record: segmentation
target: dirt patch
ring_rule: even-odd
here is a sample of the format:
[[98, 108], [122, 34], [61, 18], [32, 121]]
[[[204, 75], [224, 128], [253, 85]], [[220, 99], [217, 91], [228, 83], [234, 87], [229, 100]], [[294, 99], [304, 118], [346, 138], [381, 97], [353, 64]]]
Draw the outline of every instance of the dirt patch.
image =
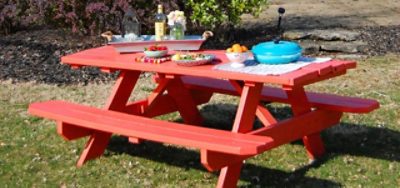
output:
[[42, 83], [62, 84], [71, 83], [86, 83], [92, 81], [98, 82], [110, 80], [115, 75], [105, 74], [101, 73], [98, 69], [92, 68], [85, 68], [78, 70], [71, 70], [69, 66], [60, 64], [60, 57], [72, 53], [89, 48], [102, 45], [102, 40], [91, 37], [84, 37], [73, 35], [71, 33], [60, 30], [39, 29], [41, 30], [22, 31], [9, 36], [5, 36], [0, 39], [0, 79], [5, 80], [10, 79], [14, 81], [36, 81]]
[[366, 27], [393, 26], [400, 25], [400, 19], [398, 19], [400, 12], [400, 0], [337, 0], [333, 1], [325, 0], [293, 0], [289, 1], [279, 0], [269, 0], [270, 5], [269, 8], [262, 12], [259, 19], [255, 19], [248, 15], [243, 16], [245, 26], [260, 25], [270, 25], [276, 24], [277, 10], [278, 7], [284, 7], [286, 11], [284, 18], [285, 27], [287, 30], [298, 29], [319, 29], [334, 28], [338, 27], [343, 28], [358, 29]]

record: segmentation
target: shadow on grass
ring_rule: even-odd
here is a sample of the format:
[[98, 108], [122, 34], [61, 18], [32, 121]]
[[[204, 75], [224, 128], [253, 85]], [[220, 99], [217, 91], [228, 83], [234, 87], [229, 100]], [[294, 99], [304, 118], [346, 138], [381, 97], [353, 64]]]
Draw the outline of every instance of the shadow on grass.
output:
[[[292, 172], [287, 172], [249, 163], [244, 164], [241, 175], [241, 180], [248, 182], [251, 186], [255, 185], [268, 186], [283, 186], [304, 185], [308, 187], [334, 187], [341, 186], [340, 183], [312, 177], [306, 177], [305, 175], [311, 168], [317, 168], [321, 165], [334, 158], [343, 155], [347, 155], [362, 156], [390, 161], [400, 161], [400, 132], [384, 128], [369, 127], [364, 125], [358, 125], [344, 122], [339, 125], [324, 131], [322, 135], [327, 149], [327, 154], [316, 162], [299, 168]], [[158, 162], [176, 166], [187, 169], [196, 169], [205, 171], [200, 162], [200, 157], [198, 151], [151, 142], [145, 142], [139, 145], [129, 144], [125, 138], [117, 137], [113, 137], [109, 145], [108, 150], [116, 154], [122, 153], [145, 158]], [[206, 126], [215, 128], [215, 126], [208, 126], [212, 123], [216, 123], [222, 126], [221, 129], [230, 129], [229, 125], [224, 123], [233, 120], [235, 112], [234, 105], [224, 105], [217, 104], [213, 105], [208, 105], [202, 108], [202, 113], [206, 120]], [[287, 118], [291, 112], [288, 107], [278, 108], [268, 107], [271, 112], [279, 119]], [[291, 144], [302, 144], [299, 140]], [[219, 117], [217, 121], [214, 118]], [[217, 176], [219, 174], [213, 173]]]
[[[125, 138], [117, 137], [112, 137], [111, 141], [107, 149], [114, 154], [127, 154], [144, 158], [161, 163], [172, 165], [185, 169], [195, 169], [203, 171], [207, 171], [200, 163], [200, 156], [198, 150], [191, 150], [183, 148], [171, 146], [167, 146], [159, 143], [149, 142], [144, 142], [139, 145], [130, 144]], [[285, 187], [301, 183], [311, 186], [318, 187], [324, 186], [325, 187], [337, 187], [341, 184], [329, 180], [325, 180], [312, 177], [306, 177], [305, 174], [309, 168], [313, 166], [306, 166], [294, 172], [287, 172], [280, 170], [268, 168], [250, 163], [246, 163], [243, 167], [240, 179], [246, 182], [249, 182], [250, 186], [256, 185], [269, 186], [285, 186]], [[213, 172], [214, 176], [218, 176], [218, 172]]]

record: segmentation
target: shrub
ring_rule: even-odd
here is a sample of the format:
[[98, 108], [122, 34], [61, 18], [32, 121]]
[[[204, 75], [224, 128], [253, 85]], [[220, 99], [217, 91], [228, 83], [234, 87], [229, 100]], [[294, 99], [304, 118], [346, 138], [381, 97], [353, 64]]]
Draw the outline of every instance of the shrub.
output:
[[51, 2], [44, 0], [8, 0], [0, 3], [0, 33], [8, 33], [16, 29], [23, 27], [28, 27], [34, 25], [38, 25], [43, 24], [44, 19], [42, 19], [46, 17], [46, 10], [51, 3]]
[[212, 29], [222, 24], [229, 25], [234, 25], [240, 23], [240, 16], [245, 13], [249, 13], [256, 15], [260, 12], [261, 6], [267, 0], [224, 0], [220, 1], [214, 0], [171, 0], [167, 1], [159, 0], [46, 0], [8, 0], [0, 2], [0, 32], [4, 33], [8, 33], [13, 30], [34, 25], [46, 24], [64, 28], [71, 28], [73, 32], [93, 35], [106, 30], [111, 30], [115, 32], [119, 32], [121, 27], [120, 24], [122, 20], [124, 12], [131, 6], [135, 9], [138, 17], [142, 25], [142, 31], [152, 34], [153, 24], [153, 19], [156, 9], [156, 4], [164, 4], [166, 14], [167, 12], [178, 9], [184, 10], [187, 17], [190, 17], [189, 22], [189, 28], [193, 29], [200, 28], [208, 28]]
[[246, 13], [251, 14], [254, 16], [258, 16], [262, 9], [262, 5], [267, 3], [267, 0], [221, 0], [223, 1], [215, 0], [186, 0], [186, 6], [190, 13], [190, 17], [193, 23], [204, 27], [215, 28], [221, 24], [226, 25], [236, 25], [241, 22], [240, 16]]

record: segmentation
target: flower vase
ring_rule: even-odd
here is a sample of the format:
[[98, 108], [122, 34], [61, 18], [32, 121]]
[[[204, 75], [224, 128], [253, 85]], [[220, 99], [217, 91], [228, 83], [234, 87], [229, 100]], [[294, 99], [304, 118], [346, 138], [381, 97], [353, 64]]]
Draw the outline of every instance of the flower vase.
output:
[[173, 40], [183, 40], [185, 35], [184, 33], [184, 29], [183, 25], [179, 23], [175, 23], [175, 24], [171, 26], [170, 31], [170, 39]]

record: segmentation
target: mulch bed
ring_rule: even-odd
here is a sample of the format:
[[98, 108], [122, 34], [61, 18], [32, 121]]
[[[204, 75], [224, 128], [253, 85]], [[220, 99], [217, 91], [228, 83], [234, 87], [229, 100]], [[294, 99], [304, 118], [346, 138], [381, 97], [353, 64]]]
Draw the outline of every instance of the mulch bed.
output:
[[[98, 82], [107, 82], [116, 78], [116, 73], [112, 74], [103, 73], [95, 68], [85, 68], [77, 70], [71, 70], [69, 66], [60, 64], [60, 57], [64, 55], [76, 52], [85, 49], [103, 45], [105, 41], [97, 37], [85, 37], [74, 35], [62, 30], [44, 29], [29, 31], [23, 31], [7, 36], [1, 36], [0, 41], [0, 80], [11, 80], [14, 82], [34, 81], [40, 83], [47, 83], [60, 85], [64, 84]], [[400, 53], [400, 26], [392, 26], [388, 27], [371, 27], [362, 29], [362, 40], [368, 43], [368, 47], [365, 51], [366, 55], [382, 55], [388, 53]], [[235, 39], [236, 37], [230, 40], [250, 46], [259, 42], [267, 40], [264, 36], [265, 31], [259, 31], [250, 31], [256, 37], [250, 38], [245, 38], [241, 41]], [[229, 44], [220, 44], [215, 39], [206, 43], [204, 48], [223, 49]], [[245, 31], [240, 31], [235, 35], [239, 34]], [[247, 32], [246, 36], [250, 36]]]

